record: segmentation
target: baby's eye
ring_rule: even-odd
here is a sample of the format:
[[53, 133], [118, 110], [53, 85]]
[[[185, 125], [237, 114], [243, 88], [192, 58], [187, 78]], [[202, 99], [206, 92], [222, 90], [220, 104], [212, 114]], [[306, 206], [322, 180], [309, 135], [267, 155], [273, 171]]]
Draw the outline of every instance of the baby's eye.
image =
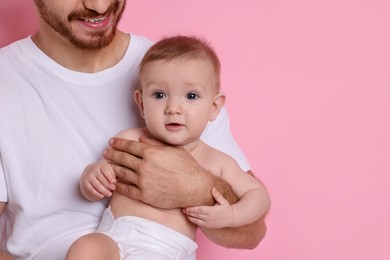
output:
[[187, 99], [194, 100], [200, 97], [195, 93], [188, 93], [186, 97]]
[[154, 98], [158, 99], [162, 99], [162, 98], [166, 97], [165, 93], [161, 92], [156, 92], [153, 94]]

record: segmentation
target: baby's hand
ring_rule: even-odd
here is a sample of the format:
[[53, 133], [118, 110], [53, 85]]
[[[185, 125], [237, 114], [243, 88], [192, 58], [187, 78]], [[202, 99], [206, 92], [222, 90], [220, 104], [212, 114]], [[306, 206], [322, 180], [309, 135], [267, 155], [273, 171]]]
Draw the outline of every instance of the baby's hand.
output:
[[213, 206], [204, 206], [190, 207], [183, 210], [183, 211], [187, 216], [190, 222], [194, 223], [200, 227], [211, 228], [219, 228], [228, 227], [232, 223], [233, 215], [233, 208], [225, 198], [214, 188], [212, 190], [212, 195], [217, 203]]
[[80, 183], [81, 189], [86, 197], [91, 200], [96, 200], [101, 199], [105, 197], [112, 197], [112, 191], [115, 190], [116, 178], [115, 174], [112, 168], [108, 163], [104, 162], [98, 162], [100, 163], [95, 163], [88, 166], [85, 169]]

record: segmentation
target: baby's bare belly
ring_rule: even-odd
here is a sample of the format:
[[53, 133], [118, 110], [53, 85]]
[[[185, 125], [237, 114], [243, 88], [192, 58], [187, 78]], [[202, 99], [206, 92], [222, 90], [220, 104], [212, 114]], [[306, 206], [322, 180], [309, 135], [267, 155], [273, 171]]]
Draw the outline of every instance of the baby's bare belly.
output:
[[140, 217], [151, 220], [166, 226], [179, 232], [189, 237], [190, 239], [195, 240], [196, 234], [196, 226], [188, 221], [186, 217], [182, 212], [182, 209], [165, 209], [155, 208], [149, 205], [139, 201], [131, 199], [127, 197], [116, 192], [114, 192], [110, 202], [110, 207], [113, 214], [114, 218], [125, 216], [133, 216]]

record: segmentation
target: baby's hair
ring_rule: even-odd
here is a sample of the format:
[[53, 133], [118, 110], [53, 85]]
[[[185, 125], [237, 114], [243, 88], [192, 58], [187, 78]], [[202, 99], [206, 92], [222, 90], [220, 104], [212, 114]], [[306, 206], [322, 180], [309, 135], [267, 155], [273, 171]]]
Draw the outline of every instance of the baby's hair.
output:
[[220, 86], [220, 77], [221, 65], [218, 57], [216, 53], [209, 43], [204, 39], [194, 36], [188, 36], [178, 35], [164, 38], [157, 42], [147, 51], [142, 60], [139, 67], [141, 73], [146, 63], [157, 60], [161, 60], [168, 61], [179, 58], [182, 59], [204, 59], [210, 61], [216, 73], [217, 85], [218, 89]]

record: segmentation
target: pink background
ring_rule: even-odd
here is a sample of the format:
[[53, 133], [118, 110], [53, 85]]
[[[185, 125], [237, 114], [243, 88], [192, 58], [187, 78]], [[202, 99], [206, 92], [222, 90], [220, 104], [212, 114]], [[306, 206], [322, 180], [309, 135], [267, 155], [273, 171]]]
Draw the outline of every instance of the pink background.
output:
[[[271, 194], [273, 205], [267, 219], [268, 233], [261, 245], [253, 251], [226, 249], [213, 245], [201, 236], [200, 241], [199, 259], [336, 260], [390, 259], [390, 113], [390, 0], [272, 0], [250, 0], [242, 1], [220, 0], [199, 0], [195, 1], [169, 0], [159, 1], [143, 0], [128, 2], [121, 28], [131, 32], [143, 34], [155, 40], [163, 36], [176, 33], [197, 34], [207, 37], [220, 55], [223, 66], [222, 84], [228, 98], [227, 102], [236, 138], [250, 159], [256, 174], [267, 186]], [[32, 1], [20, 0], [0, 0], [0, 47], [35, 31], [36, 25]]]

